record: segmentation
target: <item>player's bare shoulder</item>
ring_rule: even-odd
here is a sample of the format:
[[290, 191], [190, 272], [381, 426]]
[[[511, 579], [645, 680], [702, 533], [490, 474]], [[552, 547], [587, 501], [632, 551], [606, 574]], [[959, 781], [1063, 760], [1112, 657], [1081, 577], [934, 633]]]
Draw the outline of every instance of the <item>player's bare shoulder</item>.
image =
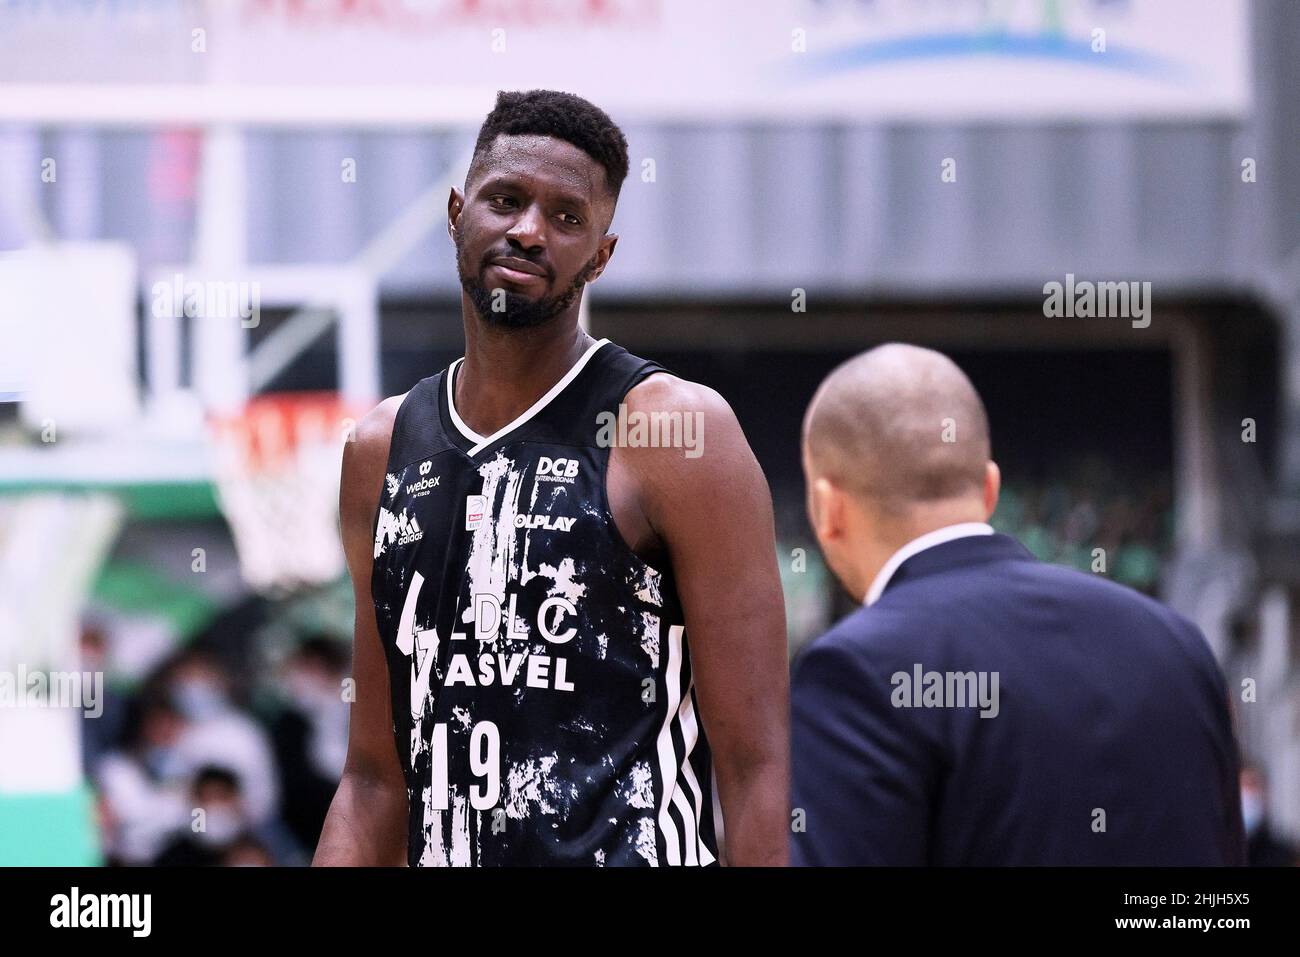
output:
[[713, 388], [664, 372], [655, 372], [629, 390], [622, 404], [618, 432], [612, 438], [623, 459], [630, 464], [640, 462], [659, 469], [673, 462], [699, 464], [693, 471], [703, 471], [711, 467], [707, 460], [715, 453], [724, 461], [741, 449], [748, 453], [748, 447], [738, 421], [728, 402]]
[[620, 407], [616, 430], [609, 435], [611, 447], [610, 474], [635, 482], [640, 508], [651, 521], [666, 508], [679, 507], [686, 496], [712, 498], [742, 475], [759, 470], [740, 425], [728, 402], [711, 387], [663, 372], [656, 372], [629, 390]]
[[650, 374], [630, 390], [623, 401], [630, 411], [652, 412], [695, 411], [719, 415], [724, 413], [734, 422], [735, 418], [726, 400], [715, 390], [705, 385], [661, 371]]
[[367, 413], [357, 422], [354, 434], [344, 447], [340, 487], [340, 513], [344, 522], [357, 521], [368, 527], [377, 507], [397, 412], [405, 398], [403, 394], [385, 399]]

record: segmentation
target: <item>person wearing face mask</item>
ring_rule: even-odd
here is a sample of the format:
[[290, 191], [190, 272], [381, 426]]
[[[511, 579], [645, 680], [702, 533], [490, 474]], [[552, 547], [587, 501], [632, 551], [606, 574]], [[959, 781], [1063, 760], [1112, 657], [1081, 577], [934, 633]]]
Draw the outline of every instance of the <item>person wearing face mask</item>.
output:
[[195, 777], [191, 792], [192, 808], [187, 826], [180, 830], [154, 862], [154, 866], [216, 866], [221, 860], [224, 853], [247, 828], [237, 776], [228, 769], [211, 766], [200, 769]]
[[1268, 783], [1266, 774], [1260, 766], [1251, 763], [1243, 767], [1241, 774], [1241, 798], [1243, 822], [1247, 836], [1247, 852], [1249, 866], [1300, 866], [1300, 849], [1273, 830], [1268, 813]]
[[179, 829], [154, 862], [154, 866], [166, 867], [217, 866], [223, 865], [229, 853], [242, 844], [251, 842], [263, 847], [274, 861], [284, 864], [302, 862], [302, 853], [274, 824], [258, 825], [250, 819], [238, 775], [230, 769], [217, 766], [205, 766], [195, 775], [190, 795], [187, 824]]
[[177, 743], [177, 755], [191, 774], [207, 764], [227, 767], [238, 774], [251, 820], [256, 824], [268, 822], [275, 813], [279, 800], [279, 790], [273, 754], [268, 736], [262, 727], [234, 703], [231, 697], [231, 680], [227, 671], [215, 657], [204, 649], [186, 649], [164, 674], [163, 682], [172, 705], [189, 720]]
[[111, 864], [132, 865], [146, 864], [157, 854], [169, 835], [184, 820], [188, 772], [185, 759], [179, 753], [177, 745], [186, 728], [186, 718], [165, 698], [147, 698], [136, 704], [128, 729], [126, 747], [105, 754], [98, 764], [94, 779], [98, 789], [104, 833], [102, 841], [106, 858]]

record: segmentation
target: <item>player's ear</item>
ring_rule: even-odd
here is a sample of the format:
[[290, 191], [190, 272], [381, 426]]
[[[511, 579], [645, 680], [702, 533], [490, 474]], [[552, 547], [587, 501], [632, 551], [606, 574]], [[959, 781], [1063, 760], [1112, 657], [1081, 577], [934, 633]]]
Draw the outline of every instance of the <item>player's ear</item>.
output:
[[615, 234], [610, 234], [603, 237], [597, 251], [598, 258], [592, 274], [587, 281], [592, 284], [600, 277], [612, 256], [614, 248], [619, 237]]
[[1000, 470], [996, 463], [991, 460], [986, 463], [984, 486], [984, 503], [986, 515], [986, 521], [991, 518], [997, 507], [1000, 491]]
[[824, 476], [812, 479], [809, 498], [809, 519], [818, 540], [823, 543], [836, 542], [844, 536], [846, 531], [846, 504], [845, 493]]
[[454, 185], [450, 190], [448, 202], [448, 235], [455, 242], [456, 225], [464, 205], [464, 196]]

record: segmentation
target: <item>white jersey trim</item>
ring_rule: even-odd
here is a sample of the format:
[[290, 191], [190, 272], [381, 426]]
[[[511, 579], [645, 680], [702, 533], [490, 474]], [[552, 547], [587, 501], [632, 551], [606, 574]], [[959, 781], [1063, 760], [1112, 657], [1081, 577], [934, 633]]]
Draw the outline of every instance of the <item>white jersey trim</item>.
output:
[[515, 419], [487, 437], [482, 436], [466, 425], [458, 414], [454, 402], [454, 385], [455, 375], [464, 357], [456, 359], [448, 369], [446, 380], [448, 408], [453, 425], [468, 439], [475, 443], [468, 453], [471, 457], [523, 425], [540, 412], [579, 374], [596, 351], [609, 342], [606, 337], [591, 344], [565, 375], [528, 409]]

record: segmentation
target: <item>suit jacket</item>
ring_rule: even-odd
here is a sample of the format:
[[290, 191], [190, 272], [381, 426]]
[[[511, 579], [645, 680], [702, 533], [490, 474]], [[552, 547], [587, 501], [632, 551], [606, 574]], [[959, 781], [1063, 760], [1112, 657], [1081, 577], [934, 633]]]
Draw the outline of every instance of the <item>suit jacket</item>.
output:
[[792, 684], [793, 862], [805, 865], [1238, 865], [1246, 861], [1238, 782], [1239, 766], [1224, 677], [1199, 629], [1165, 606], [1104, 578], [1040, 562], [1013, 538], [997, 534], [957, 539], [922, 551], [901, 564], [877, 602], [846, 617], [796, 659]]

